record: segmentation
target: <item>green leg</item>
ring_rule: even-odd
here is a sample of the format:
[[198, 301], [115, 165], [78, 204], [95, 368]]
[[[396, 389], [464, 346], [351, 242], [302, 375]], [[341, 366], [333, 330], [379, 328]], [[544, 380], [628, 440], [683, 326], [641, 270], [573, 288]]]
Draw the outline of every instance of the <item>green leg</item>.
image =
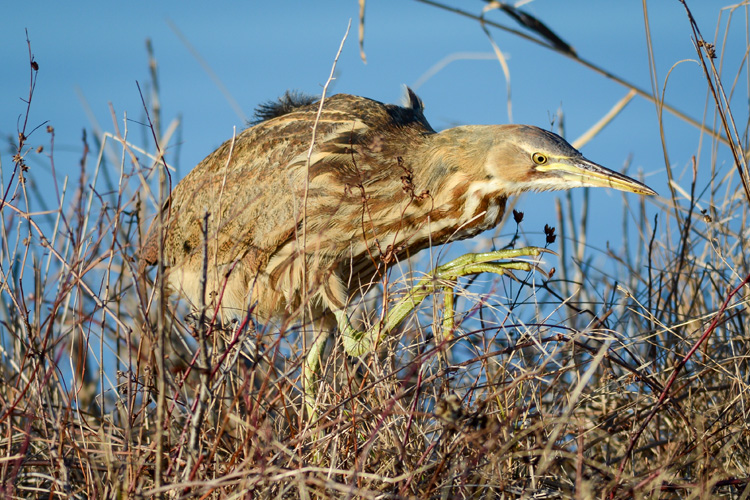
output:
[[308, 419], [312, 419], [313, 416], [317, 416], [316, 403], [318, 380], [322, 355], [327, 341], [331, 333], [329, 329], [323, 329], [316, 337], [313, 344], [306, 357], [303, 372], [303, 383], [305, 403]]
[[443, 295], [443, 316], [441, 328], [435, 330], [434, 334], [436, 345], [441, 347], [438, 353], [442, 367], [450, 366], [451, 357], [450, 347], [446, 348], [453, 339], [454, 335], [455, 321], [454, 322], [455, 309], [454, 305], [455, 299], [455, 294], [453, 286], [443, 286], [441, 291]]
[[[338, 329], [341, 334], [345, 350], [348, 355], [358, 357], [374, 351], [376, 347], [394, 329], [428, 296], [446, 287], [446, 282], [451, 282], [460, 277], [487, 272], [501, 275], [511, 270], [523, 271], [527, 272], [539, 268], [532, 263], [521, 261], [497, 262], [498, 260], [522, 257], [536, 257], [549, 250], [536, 247], [527, 247], [518, 249], [481, 253], [467, 254], [436, 268], [427, 276], [419, 281], [388, 313], [382, 323], [377, 324], [365, 331], [358, 331], [351, 324], [345, 310], [334, 311]], [[304, 386], [306, 404], [310, 417], [315, 414], [316, 387], [322, 352], [329, 335], [325, 333], [317, 338], [306, 358]], [[452, 292], [450, 292], [450, 310], [446, 309], [443, 325], [447, 332], [451, 332], [453, 328], [453, 315]]]
[[442, 327], [442, 340], [452, 340], [454, 336], [453, 334], [455, 326], [454, 316], [455, 314], [455, 309], [454, 305], [455, 301], [455, 293], [453, 287], [447, 286], [443, 288], [444, 303]]
[[[355, 330], [351, 325], [344, 310], [334, 311], [347, 355], [361, 356], [370, 352], [418, 306], [426, 297], [446, 286], [446, 281], [453, 281], [460, 277], [486, 272], [503, 275], [509, 270], [530, 271], [538, 268], [533, 263], [520, 261], [496, 262], [497, 260], [528, 256], [535, 257], [548, 250], [534, 247], [464, 255], [448, 263], [436, 268], [427, 276], [418, 282], [388, 313], [382, 324], [378, 324], [364, 332]], [[445, 313], [450, 315], [449, 322], [452, 329], [453, 316], [452, 311]]]

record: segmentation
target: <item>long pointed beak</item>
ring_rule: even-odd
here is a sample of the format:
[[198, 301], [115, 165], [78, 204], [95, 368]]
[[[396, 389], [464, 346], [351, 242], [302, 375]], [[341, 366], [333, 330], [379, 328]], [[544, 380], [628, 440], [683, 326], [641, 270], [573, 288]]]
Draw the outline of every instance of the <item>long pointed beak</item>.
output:
[[577, 184], [583, 187], [607, 187], [617, 189], [623, 191], [646, 195], [656, 195], [656, 192], [644, 184], [629, 177], [609, 169], [583, 158], [570, 159], [566, 162], [554, 163], [548, 171], [553, 171], [559, 176], [572, 184]]

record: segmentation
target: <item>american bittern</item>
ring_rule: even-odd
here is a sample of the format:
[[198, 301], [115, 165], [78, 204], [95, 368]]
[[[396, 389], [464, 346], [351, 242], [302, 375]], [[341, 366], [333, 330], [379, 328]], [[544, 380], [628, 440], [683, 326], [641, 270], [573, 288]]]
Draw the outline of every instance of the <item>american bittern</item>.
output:
[[[414, 293], [390, 311], [387, 322], [370, 332], [356, 332], [347, 320], [346, 305], [360, 288], [395, 262], [431, 245], [469, 238], [500, 223], [508, 196], [528, 191], [562, 190], [577, 187], [607, 187], [648, 195], [656, 193], [640, 182], [591, 162], [559, 136], [536, 127], [521, 125], [461, 126], [436, 133], [426, 120], [421, 100], [409, 89], [405, 106], [388, 105], [362, 97], [339, 94], [326, 99], [318, 117], [319, 103], [289, 93], [277, 103], [261, 108], [260, 121], [210, 154], [176, 186], [164, 207], [164, 226], [153, 225], [141, 255], [143, 265], [157, 263], [161, 246], [168, 285], [197, 307], [204, 292], [204, 304], [218, 305], [224, 320], [243, 318], [252, 310], [260, 322], [304, 309], [325, 320], [327, 333], [339, 327], [347, 353], [358, 356], [372, 349], [432, 288]], [[435, 270], [440, 277], [450, 279], [464, 274], [497, 270], [512, 265], [493, 262], [502, 258], [539, 253], [537, 248], [466, 256]], [[307, 368], [316, 373], [327, 334], [320, 336], [308, 354]], [[306, 396], [315, 395], [310, 374], [305, 384]], [[208, 263], [206, 280], [202, 283], [204, 258]]]

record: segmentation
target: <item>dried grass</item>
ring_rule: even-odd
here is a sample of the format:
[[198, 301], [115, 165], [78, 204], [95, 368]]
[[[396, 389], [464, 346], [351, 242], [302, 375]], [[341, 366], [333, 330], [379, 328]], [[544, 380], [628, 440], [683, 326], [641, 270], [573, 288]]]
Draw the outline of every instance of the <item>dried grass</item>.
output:
[[[154, 141], [140, 149], [129, 142], [127, 128], [104, 136], [94, 167], [88, 142], [83, 138], [80, 182], [62, 188], [55, 210], [33, 212], [41, 203], [26, 164], [36, 152], [27, 145], [30, 125], [23, 121], [11, 174], [4, 181], [0, 242], [2, 302], [0, 322], [0, 487], [7, 498], [143, 498], [158, 495], [171, 498], [316, 498], [339, 497], [388, 498], [748, 498], [750, 491], [748, 328], [748, 196], [741, 187], [747, 174], [741, 133], [736, 133], [721, 85], [736, 78], [714, 67], [710, 51], [721, 50], [703, 41], [696, 28], [697, 49], [712, 89], [706, 115], [715, 114], [721, 132], [705, 132], [713, 148], [731, 147], [737, 156], [736, 169], [693, 162], [694, 181], [684, 189], [670, 175], [671, 197], [659, 199], [660, 218], [648, 221], [644, 205], [632, 207], [623, 226], [628, 246], [602, 254], [614, 271], [593, 268], [587, 241], [586, 206], [576, 212], [569, 197], [557, 204], [559, 235], [574, 242], [561, 258], [562, 279], [534, 274], [464, 280], [455, 288], [459, 315], [453, 339], [443, 340], [441, 300], [428, 301], [378, 353], [354, 363], [332, 347], [319, 395], [320, 418], [304, 417], [300, 384], [304, 336], [290, 323], [223, 331], [210, 323], [197, 329], [184, 321], [184, 312], [152, 297], [143, 287], [134, 262], [151, 210], [158, 202], [147, 188], [165, 163], [162, 156], [172, 132], [160, 134], [157, 93], [148, 100]], [[384, 296], [371, 297], [360, 307], [362, 322], [377, 321], [382, 300], [396, 300], [408, 278], [393, 279]], [[711, 185], [698, 185], [698, 170], [711, 169]], [[30, 50], [31, 80], [28, 102], [32, 106], [36, 72]], [[246, 355], [250, 344], [258, 344], [262, 358], [253, 362]], [[663, 106], [656, 89], [650, 99]], [[151, 159], [143, 150], [158, 151]]]

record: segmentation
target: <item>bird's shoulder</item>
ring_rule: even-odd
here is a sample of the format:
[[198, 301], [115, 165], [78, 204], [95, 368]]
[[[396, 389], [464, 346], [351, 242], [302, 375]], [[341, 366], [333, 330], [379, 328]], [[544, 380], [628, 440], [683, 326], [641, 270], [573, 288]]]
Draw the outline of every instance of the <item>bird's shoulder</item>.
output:
[[261, 133], [268, 130], [277, 131], [306, 126], [311, 132], [311, 126], [317, 123], [318, 126], [325, 128], [338, 124], [344, 125], [356, 121], [373, 130], [382, 130], [390, 128], [413, 127], [431, 132], [432, 128], [424, 117], [423, 103], [413, 91], [408, 88], [404, 105], [386, 104], [370, 98], [347, 94], [337, 94], [323, 99], [322, 108], [320, 99], [299, 93], [287, 92], [277, 100], [261, 104], [255, 111], [255, 121], [251, 122], [255, 131]]

